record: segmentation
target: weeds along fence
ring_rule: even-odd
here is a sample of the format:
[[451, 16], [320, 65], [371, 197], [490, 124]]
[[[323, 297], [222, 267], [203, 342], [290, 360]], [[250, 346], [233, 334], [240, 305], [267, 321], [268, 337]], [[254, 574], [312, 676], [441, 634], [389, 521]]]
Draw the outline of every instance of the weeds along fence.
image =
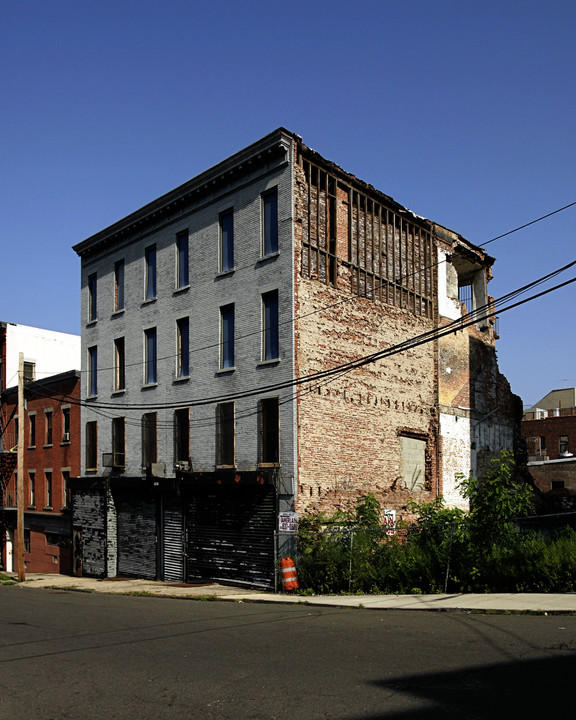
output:
[[[367, 583], [378, 568], [378, 556], [382, 555], [383, 549], [402, 544], [416, 528], [388, 526], [384, 528], [328, 527], [320, 531], [277, 532], [275, 554], [277, 568], [282, 558], [291, 557], [296, 563], [301, 588], [323, 592], [355, 592], [365, 589]], [[277, 588], [281, 590], [281, 581], [277, 575]]]
[[[302, 529], [292, 533], [277, 533], [275, 553], [278, 567], [281, 558], [290, 557], [295, 561], [301, 591], [320, 594], [341, 593], [534, 592], [576, 592], [576, 530], [573, 526], [575, 517], [571, 517], [527, 518], [513, 524], [503, 524], [491, 534], [474, 535], [466, 521], [430, 522], [424, 525], [390, 526], [371, 528], [352, 526], [325, 527], [319, 530]], [[277, 573], [276, 586], [281, 591], [281, 581]]]

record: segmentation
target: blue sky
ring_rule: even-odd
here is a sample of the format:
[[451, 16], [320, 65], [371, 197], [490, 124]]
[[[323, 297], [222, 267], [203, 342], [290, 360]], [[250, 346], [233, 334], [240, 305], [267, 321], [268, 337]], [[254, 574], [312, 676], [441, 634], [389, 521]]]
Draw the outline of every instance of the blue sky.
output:
[[[99, 1], [33, 0], [22, 3], [0, 1], [0, 89], [2, 97], [0, 163], [2, 270], [0, 320], [80, 334], [79, 285], [80, 263], [70, 247], [280, 126], [301, 134], [306, 144], [414, 211], [447, 226], [477, 244], [575, 201], [576, 3], [566, 0], [532, 2], [427, 0], [283, 3], [176, 0]], [[576, 284], [500, 316], [499, 362], [502, 371], [527, 405], [535, 402], [553, 388], [576, 385], [575, 334], [571, 324]], [[576, 206], [486, 247], [497, 258], [490, 291], [496, 298], [575, 259]]]

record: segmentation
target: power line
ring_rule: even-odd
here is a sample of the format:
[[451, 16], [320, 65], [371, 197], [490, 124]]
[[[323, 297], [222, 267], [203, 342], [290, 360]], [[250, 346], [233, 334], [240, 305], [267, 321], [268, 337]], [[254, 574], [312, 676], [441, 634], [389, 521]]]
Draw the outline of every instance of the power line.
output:
[[[390, 282], [403, 284], [418, 274], [425, 273], [438, 267], [448, 261], [444, 258], [427, 266], [420, 268], [392, 280], [386, 280], [373, 286], [371, 293], [375, 293]], [[539, 222], [576, 205], [575, 201], [495, 237], [478, 246], [481, 248], [493, 242]], [[335, 302], [279, 323], [278, 328], [334, 308], [357, 299], [358, 295], [351, 295]], [[221, 343], [219, 341], [189, 350], [189, 355], [220, 347]], [[263, 334], [264, 330], [260, 328], [234, 337], [236, 341]], [[157, 359], [158, 363], [167, 360], [175, 360], [179, 357], [179, 353], [174, 353]], [[142, 366], [146, 365], [146, 360], [124, 364], [126, 368], [131, 367]], [[96, 369], [98, 373], [117, 369], [113, 366]], [[246, 265], [238, 270], [251, 269], [253, 265]]]
[[[238, 399], [275, 391], [318, 380], [374, 362], [379, 359], [413, 348], [430, 341], [458, 331], [476, 323], [495, 316], [500, 305], [522, 294], [576, 265], [576, 260], [565, 266], [503, 296], [492, 303], [480, 307], [474, 311], [439, 328], [435, 328], [391, 347], [320, 372], [253, 389], [192, 400], [185, 400], [175, 403], [136, 403], [132, 404], [112, 403], [100, 403], [93, 401], [81, 401], [85, 407], [114, 410], [125, 410], [166, 409], [184, 407], [193, 407]], [[503, 308], [498, 311], [502, 313], [575, 282], [574, 278], [528, 298]]]
[[530, 226], [567, 209], [576, 205], [576, 201], [575, 201], [542, 216], [536, 219], [524, 224], [504, 233], [493, 238], [479, 246], [482, 247], [493, 242], [516, 232], [520, 230]]

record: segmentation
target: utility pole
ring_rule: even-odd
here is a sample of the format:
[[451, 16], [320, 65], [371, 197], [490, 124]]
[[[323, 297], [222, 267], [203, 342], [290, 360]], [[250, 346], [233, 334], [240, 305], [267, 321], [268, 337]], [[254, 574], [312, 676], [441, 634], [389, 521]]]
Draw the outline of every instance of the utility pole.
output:
[[24, 389], [24, 358], [23, 353], [19, 353], [19, 360], [18, 385], [18, 433], [17, 456], [17, 556], [18, 582], [25, 582], [24, 541], [24, 446], [25, 424]]

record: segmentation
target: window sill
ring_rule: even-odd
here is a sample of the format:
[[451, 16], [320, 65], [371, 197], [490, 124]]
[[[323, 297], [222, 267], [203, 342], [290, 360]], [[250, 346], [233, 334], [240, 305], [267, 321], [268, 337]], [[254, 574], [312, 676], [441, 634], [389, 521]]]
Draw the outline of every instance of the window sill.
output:
[[95, 319], [87, 321], [86, 326], [86, 328], [90, 328], [96, 325], [97, 323], [97, 319]]
[[264, 462], [260, 462], [259, 464], [258, 462], [258, 468], [266, 469], [273, 468], [277, 468], [281, 467], [279, 462], [274, 462], [268, 463]]
[[124, 315], [125, 309], [123, 308], [116, 310], [112, 313], [111, 317], [113, 318], [116, 317]]
[[35, 445], [30, 445], [26, 448], [29, 450], [34, 450], [36, 449], [36, 445], [34, 444]]
[[152, 298], [146, 299], [142, 302], [142, 307], [156, 303], [157, 297]]
[[217, 273], [216, 276], [217, 279], [232, 275], [235, 273], [235, 268], [233, 268], [226, 270], [222, 270]]
[[87, 402], [92, 401], [96, 401], [98, 397], [98, 395], [89, 395], [91, 396], [87, 396], [86, 399]]
[[69, 441], [62, 441], [60, 444], [61, 447], [66, 446], [68, 446], [72, 443]]
[[216, 467], [217, 470], [234, 470], [236, 469], [236, 465], [221, 465], [217, 464]]
[[35, 511], [36, 510], [36, 506], [34, 505], [28, 505], [26, 509], [29, 510]]
[[48, 443], [43, 445], [43, 449], [48, 449], [53, 447], [53, 445], [52, 443]]
[[124, 387], [123, 389], [120, 389], [112, 391], [111, 396], [113, 397], [122, 396], [124, 395], [126, 391]]
[[43, 506], [43, 511], [53, 511], [53, 507], [51, 506], [45, 506], [44, 508]]
[[274, 366], [280, 364], [281, 360], [280, 358], [273, 358], [275, 359], [263, 360], [257, 363], [257, 367], [266, 366]]
[[235, 372], [236, 371], [236, 367], [234, 365], [233, 367], [225, 368], [221, 368], [216, 371], [216, 375], [220, 375], [231, 374]]
[[190, 289], [190, 285], [188, 283], [188, 285], [180, 287], [178, 287], [173, 291], [173, 295], [177, 295], [186, 293]]
[[157, 381], [153, 383], [149, 383], [145, 384], [142, 386], [142, 390], [148, 390], [156, 388], [158, 385]]
[[280, 253], [278, 250], [274, 252], [267, 255], [263, 255], [258, 259], [257, 263], [263, 263], [274, 259], [280, 255]]
[[173, 383], [174, 384], [184, 383], [189, 381], [190, 380], [190, 376], [188, 375], [184, 376], [182, 376], [180, 377], [174, 378]]

